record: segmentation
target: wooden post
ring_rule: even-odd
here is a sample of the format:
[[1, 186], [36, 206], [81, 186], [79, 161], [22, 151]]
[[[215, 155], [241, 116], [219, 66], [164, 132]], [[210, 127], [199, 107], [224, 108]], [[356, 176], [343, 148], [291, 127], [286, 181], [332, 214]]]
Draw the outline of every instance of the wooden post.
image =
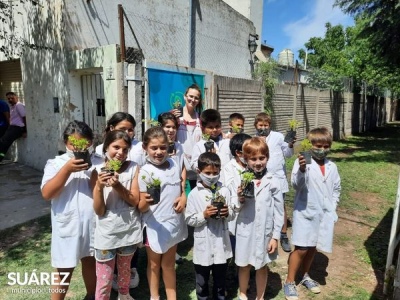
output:
[[120, 44], [121, 50], [120, 48], [121, 54], [121, 61], [125, 63], [126, 57], [125, 39], [124, 28], [124, 13], [123, 8], [121, 4], [118, 4], [118, 12], [119, 24], [120, 40]]

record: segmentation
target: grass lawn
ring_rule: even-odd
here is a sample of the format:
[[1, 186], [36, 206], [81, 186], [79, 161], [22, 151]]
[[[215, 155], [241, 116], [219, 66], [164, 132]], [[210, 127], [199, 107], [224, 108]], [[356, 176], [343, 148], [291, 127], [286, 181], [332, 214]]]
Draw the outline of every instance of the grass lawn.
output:
[[[396, 197], [399, 172], [400, 154], [399, 146], [400, 124], [392, 124], [373, 132], [351, 137], [345, 140], [334, 143], [330, 156], [338, 166], [342, 181], [342, 194], [338, 212], [340, 221], [353, 217], [357, 220], [356, 224], [364, 234], [356, 235], [358, 227], [354, 227], [354, 234], [339, 232], [335, 237], [334, 251], [350, 245], [358, 267], [362, 270], [370, 270], [374, 280], [379, 282], [385, 269], [386, 255], [394, 204]], [[0, 299], [50, 299], [43, 286], [33, 294], [12, 293], [12, 287], [7, 285], [9, 272], [31, 273], [35, 270], [37, 274], [41, 272], [51, 272], [50, 259], [50, 240], [51, 236], [50, 217], [46, 216], [9, 230], [0, 232]], [[308, 294], [302, 299], [382, 299], [381, 285], [372, 286], [365, 281], [362, 274], [352, 273], [352, 269], [347, 269], [350, 275], [346, 279], [346, 285], [341, 285], [340, 278], [336, 278], [334, 272], [329, 272], [328, 277], [332, 286], [336, 283], [341, 287], [319, 296]], [[190, 238], [179, 245], [178, 251], [186, 261], [177, 267], [177, 287], [178, 299], [195, 299], [195, 284], [191, 246], [194, 241]], [[280, 284], [286, 273], [287, 269], [285, 262], [272, 264], [266, 299], [285, 299]], [[149, 299], [149, 294], [146, 277], [146, 253], [141, 248], [139, 262], [140, 286], [130, 292], [136, 300]], [[85, 291], [78, 266], [74, 273], [67, 299], [83, 299]], [[227, 280], [228, 290], [228, 299], [236, 298], [237, 283], [234, 273], [234, 267], [230, 267]], [[290, 218], [293, 202], [293, 189], [287, 194], [287, 205]], [[293, 157], [287, 163], [289, 175], [294, 161]], [[344, 269], [349, 261], [344, 260], [335, 260], [338, 265], [343, 264]], [[160, 299], [166, 299], [162, 290]], [[116, 294], [112, 293], [112, 299], [116, 299]], [[34, 289], [39, 287], [30, 286]]]

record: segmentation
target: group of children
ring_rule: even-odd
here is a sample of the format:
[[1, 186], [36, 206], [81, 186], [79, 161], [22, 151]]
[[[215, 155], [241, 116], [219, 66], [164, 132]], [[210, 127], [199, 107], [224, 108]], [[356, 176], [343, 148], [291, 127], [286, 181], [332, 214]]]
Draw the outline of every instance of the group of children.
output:
[[[214, 299], [225, 299], [225, 280], [229, 259], [233, 258], [238, 268], [239, 290], [238, 299], [246, 300], [251, 267], [256, 269], [257, 300], [264, 298], [268, 274], [267, 264], [276, 259], [279, 240], [285, 240], [284, 251], [291, 251], [286, 232], [286, 212], [283, 195], [288, 191], [284, 159], [293, 155], [293, 142], [286, 143], [282, 134], [271, 130], [272, 119], [265, 113], [258, 114], [255, 119], [256, 136], [243, 133], [244, 117], [238, 113], [231, 115], [229, 123], [232, 130], [224, 136], [219, 111], [208, 109], [199, 114], [199, 120], [190, 125], [201, 130], [196, 142], [191, 141], [192, 151], [188, 150], [176, 140], [182, 122], [174, 111], [161, 114], [158, 118], [160, 126], [149, 128], [144, 134], [142, 143], [134, 139], [135, 121], [129, 114], [118, 112], [108, 120], [104, 143], [97, 147], [91, 168], [81, 160], [74, 157], [72, 145], [68, 137], [85, 138], [92, 144], [94, 134], [84, 122], [72, 121], [64, 132], [66, 153], [49, 160], [45, 168], [41, 187], [43, 198], [52, 201], [52, 264], [60, 274], [65, 271], [69, 274], [66, 282], [70, 282], [72, 273], [80, 259], [87, 293], [86, 299], [109, 299], [113, 280], [117, 280], [118, 300], [133, 299], [129, 293], [132, 266], [131, 262], [138, 247], [144, 246], [147, 254], [147, 276], [151, 300], [160, 299], [159, 282], [162, 273], [167, 299], [179, 299], [176, 289], [175, 258], [178, 244], [188, 237], [187, 225], [194, 228], [193, 260], [196, 282], [197, 299], [209, 299], [208, 281], [212, 272]], [[292, 241], [295, 247], [289, 257], [288, 275], [284, 285], [285, 298], [292, 300], [298, 299], [294, 277], [302, 265], [304, 274], [301, 283], [314, 293], [320, 292], [318, 284], [307, 275], [317, 248], [331, 253], [333, 234], [333, 226], [337, 219], [335, 211], [340, 191], [340, 179], [335, 164], [326, 159], [333, 138], [326, 128], [316, 128], [307, 133], [312, 145], [313, 162], [308, 165], [301, 154], [295, 161], [291, 179], [296, 194], [294, 203]], [[252, 173], [252, 196], [243, 196], [243, 177], [245, 173]], [[120, 169], [111, 172], [103, 168], [111, 161], [120, 161]], [[190, 193], [185, 193], [186, 179], [192, 180]], [[64, 293], [54, 294], [51, 299], [64, 299], [66, 289]], [[193, 185], [193, 173], [198, 177]]]

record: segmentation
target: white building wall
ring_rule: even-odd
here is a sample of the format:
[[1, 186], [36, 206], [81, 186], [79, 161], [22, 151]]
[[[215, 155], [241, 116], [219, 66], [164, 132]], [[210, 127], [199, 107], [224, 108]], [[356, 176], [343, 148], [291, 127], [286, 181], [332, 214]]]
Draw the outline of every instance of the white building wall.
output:
[[[211, 71], [220, 75], [235, 77], [251, 78], [247, 43], [249, 33], [255, 33], [253, 23], [221, 0], [202, 0], [198, 1], [176, 0], [169, 1], [155, 0], [150, 1], [132, 0], [120, 1], [134, 30], [135, 39], [126, 21], [125, 24], [125, 33], [127, 46], [138, 48], [140, 46], [143, 50], [145, 58], [150, 61], [180, 66], [186, 66], [202, 70]], [[68, 29], [67, 36], [67, 44], [69, 48], [78, 49], [96, 47], [107, 44], [119, 44], [118, 9], [117, 2], [103, 0], [88, 1], [76, 1], [68, 0], [66, 4], [65, 22]]]
[[263, 10], [263, 0], [222, 0], [248, 19], [253, 22], [256, 29], [256, 32], [261, 39], [262, 33]]

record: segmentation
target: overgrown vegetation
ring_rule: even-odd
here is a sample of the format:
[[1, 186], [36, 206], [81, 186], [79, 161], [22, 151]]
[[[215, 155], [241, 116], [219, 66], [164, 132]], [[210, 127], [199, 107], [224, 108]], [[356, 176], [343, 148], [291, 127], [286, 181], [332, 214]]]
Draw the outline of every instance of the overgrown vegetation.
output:
[[264, 90], [264, 110], [267, 114], [272, 115], [274, 110], [273, 105], [274, 88], [278, 81], [279, 70], [277, 62], [271, 58], [266, 62], [261, 62], [257, 63], [254, 75], [255, 79], [261, 80]]

